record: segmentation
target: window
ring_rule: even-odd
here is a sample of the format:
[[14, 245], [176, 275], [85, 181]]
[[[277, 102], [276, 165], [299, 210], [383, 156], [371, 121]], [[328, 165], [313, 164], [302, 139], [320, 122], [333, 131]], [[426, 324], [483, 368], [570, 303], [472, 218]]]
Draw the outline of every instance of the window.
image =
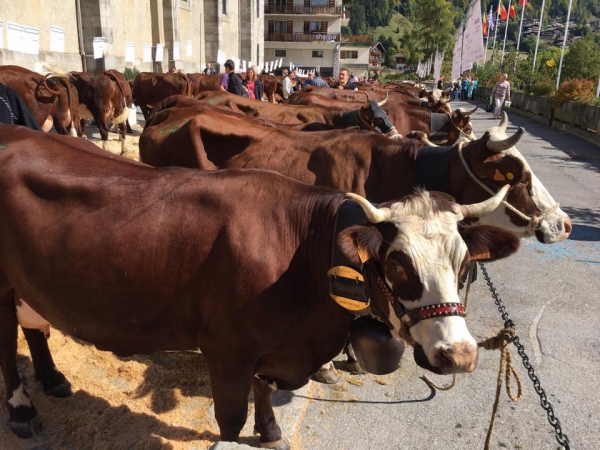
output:
[[340, 52], [340, 58], [343, 59], [358, 59], [358, 51], [349, 51], [343, 50], [341, 51]]
[[277, 57], [287, 57], [286, 50], [277, 50], [276, 48], [274, 56]]
[[321, 33], [323, 28], [323, 26], [322, 28], [323, 22], [310, 22], [309, 28], [309, 32], [312, 33]]
[[322, 51], [312, 51], [312, 58], [323, 58], [324, 56], [324, 52]]
[[260, 8], [261, 4], [260, 0], [255, 0], [256, 2], [256, 17], [259, 18], [260, 18]]
[[227, 15], [227, 1], [229, 0], [222, 0], [222, 13], [226, 15]]
[[329, 4], [329, 0], [311, 0], [311, 6], [328, 6]]
[[287, 33], [287, 22], [285, 21], [275, 21], [274, 24], [274, 33], [279, 33], [283, 34]]

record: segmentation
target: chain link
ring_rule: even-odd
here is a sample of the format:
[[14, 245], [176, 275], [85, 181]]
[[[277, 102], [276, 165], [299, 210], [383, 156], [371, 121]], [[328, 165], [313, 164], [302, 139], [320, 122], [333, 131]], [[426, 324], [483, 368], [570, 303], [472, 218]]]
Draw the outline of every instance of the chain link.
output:
[[[556, 440], [562, 445], [565, 450], [570, 450], [570, 440], [563, 431], [559, 420], [556, 416], [550, 402], [548, 401], [546, 393], [542, 387], [538, 377], [537, 377], [523, 346], [520, 341], [517, 335], [512, 343], [517, 347], [518, 352], [522, 359], [524, 366], [527, 370], [529, 377], [533, 383], [534, 389], [539, 396], [542, 408], [546, 411], [548, 420], [555, 430]], [[515, 328], [515, 324], [510, 318], [503, 303], [490, 279], [484, 264], [480, 262], [479, 265], [498, 310], [501, 314], [505, 327]]]

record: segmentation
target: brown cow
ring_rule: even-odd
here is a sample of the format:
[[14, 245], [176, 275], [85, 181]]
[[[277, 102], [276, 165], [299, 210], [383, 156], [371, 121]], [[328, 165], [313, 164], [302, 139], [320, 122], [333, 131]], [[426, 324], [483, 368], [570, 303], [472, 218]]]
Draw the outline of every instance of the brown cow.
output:
[[[0, 246], [0, 364], [5, 384], [10, 428], [20, 437], [30, 437], [38, 415], [18, 374], [16, 360], [17, 321], [28, 320], [29, 326], [45, 326], [49, 323], [64, 332], [121, 356], [170, 350], [201, 350], [209, 368], [215, 414], [223, 441], [237, 441], [247, 417], [249, 391], [254, 389], [255, 425], [263, 448], [289, 449], [276, 422], [271, 400], [273, 387], [290, 390], [302, 387], [322, 364], [338, 354], [348, 338], [355, 316], [330, 298], [329, 271], [335, 249], [341, 263], [362, 270], [364, 301], [370, 296], [370, 311], [387, 325], [389, 338], [410, 335], [415, 345], [414, 358], [418, 365], [439, 374], [470, 372], [477, 366], [478, 346], [466, 327], [464, 306], [460, 302], [457, 283], [471, 257], [489, 261], [507, 256], [517, 250], [520, 241], [514, 234], [489, 226], [459, 227], [460, 220], [488, 213], [499, 204], [506, 189], [482, 204], [461, 206], [425, 191], [378, 208], [361, 197], [312, 186], [266, 171], [202, 171], [177, 168], [157, 169], [103, 155], [87, 141], [35, 132], [22, 127], [0, 124], [0, 167], [0, 242], [11, 244]], [[359, 212], [349, 224], [338, 227], [349, 210]]]
[[357, 127], [372, 131], [377, 131], [391, 138], [395, 139], [400, 137], [385, 113], [376, 102], [371, 101], [353, 110], [343, 111], [323, 107], [309, 106], [301, 106], [260, 102], [225, 92], [205, 92], [200, 94], [196, 98], [211, 105], [231, 110], [235, 112], [283, 124], [295, 124], [316, 122], [331, 125], [337, 128]]
[[37, 122], [44, 131], [50, 131], [53, 125], [59, 134], [70, 134], [74, 136], [82, 136], [79, 120], [79, 101], [77, 91], [67, 78], [68, 74], [53, 75], [49, 74], [45, 76], [25, 68], [12, 65], [0, 66], [0, 81], [18, 92]]
[[[527, 162], [514, 146], [523, 134], [522, 128], [510, 138], [506, 134], [507, 119], [488, 131], [483, 138], [451, 147], [423, 147], [423, 143], [410, 140], [393, 141], [372, 133], [353, 130], [336, 130], [308, 133], [291, 130], [266, 128], [257, 124], [249, 127], [244, 120], [221, 114], [217, 111], [193, 106], [168, 108], [161, 111], [147, 124], [139, 142], [141, 161], [154, 166], [184, 166], [211, 170], [230, 168], [257, 168], [273, 170], [304, 182], [354, 192], [376, 202], [383, 202], [409, 194], [417, 186], [444, 192], [463, 202], [483, 201], [491, 195], [479, 186], [478, 179], [491, 187], [494, 192], [507, 183], [511, 185], [506, 204], [495, 213], [483, 219], [488, 224], [506, 228], [524, 238], [535, 234], [541, 243], [553, 243], [567, 239], [572, 229], [570, 220], [535, 176]], [[471, 177], [463, 164], [460, 152], [477, 179]], [[511, 173], [501, 178], [496, 175]]]
[[94, 119], [101, 135], [103, 149], [108, 150], [107, 142], [108, 138], [108, 122], [110, 121], [118, 127], [121, 141], [121, 155], [125, 152], [126, 127], [129, 111], [126, 94], [123, 89], [127, 82], [123, 83], [112, 72], [94, 72], [90, 73], [80, 72], [72, 72], [73, 83], [77, 89], [80, 101], [81, 131], [85, 131], [86, 119]]
[[187, 75], [178, 72], [170, 74], [165, 74], [146, 72], [142, 72], [137, 75], [134, 81], [132, 89], [133, 99], [134, 103], [141, 108], [145, 120], [147, 120], [150, 109], [168, 97], [174, 95], [185, 95], [190, 96], [192, 91], [192, 85], [190, 80]]

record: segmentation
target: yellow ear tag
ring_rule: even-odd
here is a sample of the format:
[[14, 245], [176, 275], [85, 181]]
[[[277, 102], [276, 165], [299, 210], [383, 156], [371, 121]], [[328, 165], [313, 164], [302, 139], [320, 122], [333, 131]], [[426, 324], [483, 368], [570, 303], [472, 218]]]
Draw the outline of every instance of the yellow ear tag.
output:
[[[505, 178], [497, 168], [494, 175], [494, 180], [499, 181], [504, 181], [505, 179]], [[511, 177], [512, 179], [512, 175], [511, 173]]]
[[510, 181], [511, 180], [515, 177], [514, 176], [513, 174], [509, 172], [508, 174], [507, 172], [507, 177]]
[[365, 248], [361, 245], [359, 245], [358, 248], [358, 255], [361, 262], [362, 263], [366, 262], [370, 257], [368, 252], [366, 248]]

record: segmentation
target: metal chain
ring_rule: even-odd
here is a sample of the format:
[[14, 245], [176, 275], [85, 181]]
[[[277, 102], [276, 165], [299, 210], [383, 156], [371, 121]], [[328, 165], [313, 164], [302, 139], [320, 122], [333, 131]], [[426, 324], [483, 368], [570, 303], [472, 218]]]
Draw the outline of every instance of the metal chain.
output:
[[[555, 428], [556, 441], [563, 446], [565, 450], [570, 450], [570, 440], [563, 431], [559, 420], [555, 414], [552, 406], [547, 397], [546, 393], [542, 387], [533, 367], [531, 364], [523, 346], [520, 342], [519, 337], [515, 336], [513, 343], [517, 348], [519, 354], [523, 361], [523, 365], [527, 370], [529, 377], [533, 383], [534, 388], [540, 399], [542, 408], [546, 411], [549, 423]], [[502, 316], [506, 328], [514, 328], [515, 324], [510, 318], [503, 303], [490, 279], [484, 264], [480, 262], [480, 268], [497, 307]]]

